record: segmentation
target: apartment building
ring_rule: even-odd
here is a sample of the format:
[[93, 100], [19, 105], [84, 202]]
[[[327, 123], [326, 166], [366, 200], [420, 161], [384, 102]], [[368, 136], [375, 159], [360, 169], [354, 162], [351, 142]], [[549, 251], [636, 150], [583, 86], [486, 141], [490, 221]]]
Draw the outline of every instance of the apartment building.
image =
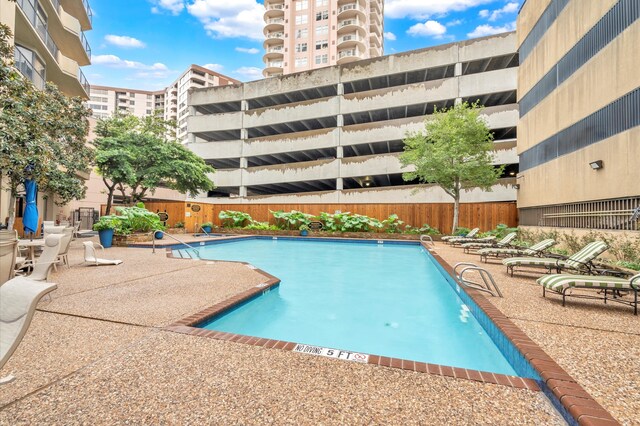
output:
[[516, 197], [516, 175], [518, 168], [516, 145], [518, 110], [516, 91], [518, 62], [515, 32], [402, 53], [247, 83], [192, 91], [188, 101], [191, 112], [188, 118], [189, 142], [187, 146], [218, 170], [212, 177], [218, 188], [201, 196], [201, 202], [240, 203], [381, 203], [452, 202], [439, 187], [404, 181], [398, 155], [403, 149], [403, 139], [407, 132], [424, 129], [424, 120], [435, 108], [450, 107], [457, 102], [478, 100], [486, 107], [483, 114], [495, 135], [495, 163], [507, 165], [504, 176], [491, 192], [473, 190], [463, 195], [463, 201], [513, 201]]
[[192, 65], [183, 72], [172, 84], [163, 90], [151, 91], [103, 86], [92, 86], [88, 106], [92, 109], [94, 118], [105, 118], [116, 112], [129, 113], [141, 117], [153, 114], [158, 114], [166, 120], [174, 120], [177, 124], [175, 139], [182, 141], [186, 140], [187, 133], [186, 126], [186, 117], [188, 113], [187, 102], [187, 94], [190, 88], [202, 88], [240, 83], [239, 81], [197, 65]]
[[0, 22], [9, 26], [14, 35], [14, 51], [16, 68], [37, 87], [43, 89], [46, 81], [55, 83], [65, 95], [89, 98], [89, 84], [80, 67], [90, 64], [91, 50], [84, 33], [92, 28], [92, 13], [87, 0], [18, 0], [14, 2], [7, 0], [0, 0]]
[[147, 116], [157, 113], [164, 116], [164, 106], [165, 90], [156, 92], [132, 89], [119, 88], [93, 85], [90, 89], [90, 98], [87, 106], [92, 109], [94, 118], [105, 118], [110, 116], [115, 112], [132, 114], [141, 117]]
[[371, 58], [383, 55], [383, 0], [265, 0], [264, 29], [265, 40], [263, 45], [265, 52], [263, 59], [265, 66], [262, 74], [266, 77], [283, 75]]
[[521, 225], [572, 228], [626, 230], [639, 230], [640, 204], [640, 142], [640, 38], [640, 3], [636, 0], [606, 0], [590, 2], [587, 8], [582, 0], [527, 0], [518, 15], [517, 28], [520, 63], [518, 81], [518, 92], [520, 99], [520, 119], [518, 127], [518, 150], [520, 158], [518, 205]]

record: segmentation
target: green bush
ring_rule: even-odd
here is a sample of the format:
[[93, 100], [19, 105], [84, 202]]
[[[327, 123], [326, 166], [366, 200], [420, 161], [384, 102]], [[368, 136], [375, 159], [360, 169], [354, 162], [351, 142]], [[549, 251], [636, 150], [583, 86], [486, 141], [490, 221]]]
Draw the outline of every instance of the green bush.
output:
[[350, 212], [331, 214], [323, 212], [317, 218], [324, 223], [324, 230], [334, 232], [374, 232], [382, 230], [385, 226], [382, 222], [377, 219], [362, 215], [352, 214]]
[[222, 210], [219, 214], [223, 227], [228, 228], [237, 228], [245, 226], [245, 224], [250, 224], [254, 221], [248, 213], [229, 210]]
[[463, 236], [467, 235], [470, 231], [471, 230], [470, 228], [462, 227], [457, 227], [453, 235], [458, 236]]
[[436, 235], [440, 234], [439, 230], [435, 228], [434, 228], [427, 224], [424, 224], [420, 227], [412, 227], [409, 225], [405, 226], [405, 228], [404, 233], [408, 234], [423, 235]]
[[111, 229], [115, 230], [118, 226], [118, 220], [114, 216], [108, 215], [100, 217], [100, 218], [93, 226], [93, 231], [101, 231]]
[[508, 234], [512, 232], [518, 232], [518, 228], [511, 228], [504, 224], [499, 224], [493, 229], [480, 234], [482, 237], [495, 236], [497, 241], [503, 238]]
[[280, 211], [273, 211], [269, 210], [275, 219], [276, 224], [279, 229], [287, 229], [285, 230], [298, 229], [302, 225], [307, 225], [314, 219], [313, 215], [294, 210], [288, 212]]
[[115, 229], [115, 233], [121, 235], [127, 235], [134, 232], [148, 232], [158, 230], [165, 230], [165, 227], [157, 214], [147, 210], [142, 203], [138, 203], [138, 205], [130, 207], [117, 207], [116, 209], [117, 215], [112, 217], [117, 224]]
[[174, 224], [174, 228], [183, 228], [185, 227], [185, 223], [181, 221], [179, 221]]
[[381, 222], [386, 233], [402, 233], [401, 226], [405, 222], [399, 219], [397, 214], [392, 214], [386, 219]]
[[272, 225], [271, 225], [267, 222], [252, 221], [249, 225], [245, 226], [244, 229], [255, 230], [279, 230], [278, 226]]

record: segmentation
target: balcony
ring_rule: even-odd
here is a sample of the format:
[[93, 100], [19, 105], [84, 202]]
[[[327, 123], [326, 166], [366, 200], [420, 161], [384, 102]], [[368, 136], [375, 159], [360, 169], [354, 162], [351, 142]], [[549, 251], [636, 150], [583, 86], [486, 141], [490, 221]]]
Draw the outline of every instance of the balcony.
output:
[[283, 61], [279, 60], [280, 61], [267, 61], [265, 64], [265, 68], [263, 71], [263, 75], [270, 74], [278, 73], [282, 73], [283, 69]]
[[48, 30], [47, 25], [36, 13], [36, 8], [33, 0], [17, 0], [17, 4], [39, 36], [46, 47], [53, 57], [56, 58], [59, 50], [57, 45], [53, 40]]
[[266, 19], [265, 22], [265, 26], [263, 30], [263, 32], [266, 36], [270, 33], [276, 32], [274, 33], [282, 32], [284, 29], [284, 19], [282, 18], [272, 18], [270, 19]]
[[362, 20], [353, 18], [344, 20], [338, 22], [338, 29], [337, 33], [340, 35], [351, 32], [356, 31], [361, 31], [362, 35], [367, 35], [364, 26], [366, 21]]
[[363, 59], [364, 53], [357, 49], [353, 48], [351, 49], [343, 50], [338, 52], [338, 56], [337, 63], [338, 65]]
[[284, 17], [284, 5], [283, 3], [275, 4], [269, 4], [266, 0], [265, 2], [265, 6], [266, 10], [263, 17], [264, 17], [265, 21], [272, 18], [283, 17]]
[[276, 32], [271, 32], [265, 33], [265, 40], [263, 43], [263, 48], [267, 49], [274, 46], [278, 45], [283, 46], [284, 42], [284, 32], [278, 31]]
[[360, 36], [357, 32], [352, 32], [354, 33], [346, 34], [338, 38], [337, 45], [337, 49], [340, 50], [340, 49], [353, 48], [358, 46], [362, 49], [365, 49], [364, 37]]
[[282, 45], [275, 45], [277, 46], [270, 47], [266, 49], [266, 52], [264, 56], [263, 55], [263, 60], [265, 63], [270, 60], [278, 60], [278, 59], [282, 60], [284, 56], [284, 46]]
[[43, 90], [46, 82], [44, 72], [38, 72], [33, 65], [26, 56], [22, 54], [20, 50], [16, 48], [14, 50], [15, 66], [21, 74], [32, 82], [38, 89]]
[[350, 3], [339, 7], [337, 15], [338, 19], [355, 18], [360, 17], [362, 20], [366, 19], [365, 8], [359, 5], [358, 3], [354, 2], [355, 3]]

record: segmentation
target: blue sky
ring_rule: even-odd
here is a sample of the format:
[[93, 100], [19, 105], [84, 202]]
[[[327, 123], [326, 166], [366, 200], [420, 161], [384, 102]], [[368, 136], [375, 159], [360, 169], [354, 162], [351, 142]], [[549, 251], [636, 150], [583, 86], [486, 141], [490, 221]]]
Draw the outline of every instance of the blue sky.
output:
[[[91, 84], [153, 90], [162, 89], [172, 82], [192, 63], [204, 66], [243, 81], [261, 79], [262, 55], [263, 0], [89, 0], [94, 13], [92, 30], [86, 33], [92, 48], [92, 65], [83, 69]], [[385, 0], [385, 54], [389, 54], [513, 30], [518, 9], [523, 0]]]

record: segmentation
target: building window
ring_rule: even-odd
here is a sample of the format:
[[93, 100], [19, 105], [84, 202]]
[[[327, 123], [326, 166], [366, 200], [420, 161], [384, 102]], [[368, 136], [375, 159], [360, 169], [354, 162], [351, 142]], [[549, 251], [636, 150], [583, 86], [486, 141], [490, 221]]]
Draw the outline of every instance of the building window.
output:
[[316, 27], [316, 35], [323, 35], [328, 34], [328, 25], [324, 25]]
[[316, 0], [315, 4], [317, 8], [318, 7], [327, 6], [328, 4], [328, 0]]
[[327, 20], [329, 16], [329, 12], [327, 11], [316, 12], [316, 21]]
[[295, 9], [298, 11], [302, 10], [306, 10], [308, 7], [308, 0], [297, 0], [296, 3]]
[[297, 53], [306, 52], [307, 50], [307, 43], [298, 43], [300, 44], [296, 44], [296, 49], [295, 49]]
[[300, 25], [307, 24], [308, 22], [308, 16], [306, 15], [296, 15], [295, 19], [295, 23], [296, 25]]
[[148, 107], [152, 107], [153, 102], [152, 104], [152, 102], [146, 102], [146, 106]]
[[328, 40], [320, 40], [316, 42], [315, 46], [316, 50], [318, 50], [328, 48]]
[[22, 75], [29, 79], [38, 89], [44, 89], [45, 85], [45, 64], [35, 52], [17, 44], [14, 52], [15, 60], [15, 65]]
[[302, 58], [296, 58], [295, 61], [295, 66], [296, 68], [300, 67], [304, 67], [307, 66], [308, 62], [306, 57]]
[[135, 101], [134, 100], [130, 100], [129, 104], [131, 105], [135, 105]]
[[327, 64], [328, 62], [328, 56], [327, 54], [324, 54], [320, 55], [316, 55], [315, 58], [315, 64]]
[[308, 29], [306, 28], [302, 29], [300, 29], [296, 30], [296, 38], [307, 38], [308, 36]]

